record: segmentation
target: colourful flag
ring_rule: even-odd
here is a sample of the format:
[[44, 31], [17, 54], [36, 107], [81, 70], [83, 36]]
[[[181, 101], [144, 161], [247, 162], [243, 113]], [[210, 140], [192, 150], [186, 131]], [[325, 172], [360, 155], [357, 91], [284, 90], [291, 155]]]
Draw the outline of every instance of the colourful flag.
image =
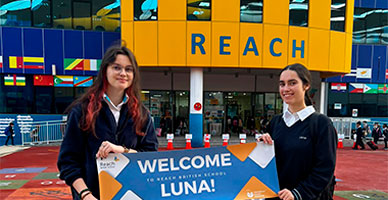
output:
[[23, 67], [23, 57], [9, 56], [9, 68], [12, 69], [22, 69]]
[[13, 76], [7, 75], [9, 76], [4, 76], [4, 85], [7, 86], [25, 86], [25, 77], [23, 76], [16, 76], [16, 74], [13, 74]]
[[25, 69], [44, 69], [44, 58], [42, 57], [23, 57], [23, 64]]
[[386, 93], [384, 94], [388, 93], [388, 84], [378, 84], [378, 93]]
[[81, 76], [74, 76], [74, 87], [90, 87], [93, 83], [93, 77], [91, 76], [87, 77]]
[[64, 61], [64, 69], [67, 70], [84, 70], [84, 61], [83, 59], [79, 59], [65, 58]]
[[363, 93], [377, 94], [378, 90], [378, 85], [376, 84], [364, 84], [364, 89]]
[[49, 75], [34, 75], [34, 85], [37, 86], [53, 86], [54, 84], [53, 80], [53, 76]]
[[385, 78], [388, 79], [388, 69], [386, 69]]
[[361, 68], [357, 68], [357, 73], [356, 77], [358, 78], [367, 79], [371, 79], [372, 69], [370, 68], [363, 68], [359, 67]]
[[54, 86], [57, 87], [73, 87], [73, 76], [55, 76], [54, 79]]
[[4, 67], [3, 66], [3, 58], [4, 57], [0, 56], [0, 68]]
[[101, 61], [102, 60], [96, 59], [84, 59], [84, 70], [87, 71], [98, 71], [100, 67]]
[[364, 84], [352, 83], [350, 83], [349, 86], [349, 93], [363, 93], [364, 88]]
[[331, 83], [331, 91], [334, 92], [346, 92], [347, 86], [346, 88], [346, 83]]

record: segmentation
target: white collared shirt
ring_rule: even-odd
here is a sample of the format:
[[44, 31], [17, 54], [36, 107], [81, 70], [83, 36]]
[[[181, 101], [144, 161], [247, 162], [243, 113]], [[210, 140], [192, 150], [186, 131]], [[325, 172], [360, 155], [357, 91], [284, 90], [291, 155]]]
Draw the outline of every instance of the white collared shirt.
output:
[[123, 105], [127, 103], [128, 99], [128, 95], [126, 93], [125, 95], [122, 102], [116, 106], [113, 103], [105, 93], [104, 94], [103, 99], [106, 101], [115, 119], [116, 123], [117, 126], [118, 124], [118, 123], [120, 115], [120, 111]]
[[293, 114], [288, 109], [284, 111], [283, 116], [282, 116], [285, 123], [288, 127], [290, 127], [296, 123], [296, 122], [300, 120], [303, 121], [308, 117], [315, 112], [315, 110], [313, 106], [307, 106], [307, 107]]

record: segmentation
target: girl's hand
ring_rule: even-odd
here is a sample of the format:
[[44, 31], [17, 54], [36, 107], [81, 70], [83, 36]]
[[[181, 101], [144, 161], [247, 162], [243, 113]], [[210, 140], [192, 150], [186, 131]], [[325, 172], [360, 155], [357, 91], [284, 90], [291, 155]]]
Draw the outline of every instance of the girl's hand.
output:
[[116, 153], [122, 153], [124, 152], [124, 148], [121, 146], [113, 144], [112, 143], [108, 141], [103, 141], [96, 155], [97, 158], [106, 158], [111, 152]]
[[273, 144], [273, 142], [271, 136], [267, 133], [264, 134], [257, 139], [257, 141], [262, 141], [266, 144]]
[[285, 200], [294, 200], [294, 197], [291, 191], [287, 189], [282, 189], [284, 190], [279, 191], [278, 196], [279, 194], [279, 198]]

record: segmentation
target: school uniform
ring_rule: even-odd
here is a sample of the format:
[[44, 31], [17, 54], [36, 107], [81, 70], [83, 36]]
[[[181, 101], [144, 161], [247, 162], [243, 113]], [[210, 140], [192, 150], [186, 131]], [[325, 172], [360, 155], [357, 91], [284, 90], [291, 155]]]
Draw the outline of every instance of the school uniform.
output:
[[276, 161], [280, 188], [281, 190], [286, 188], [292, 192], [296, 200], [302, 199], [307, 200], [317, 199], [320, 194], [332, 180], [334, 172], [336, 160], [336, 154], [337, 134], [331, 120], [326, 116], [315, 112], [315, 110], [311, 105], [294, 114], [287, 110], [281, 115], [275, 116], [271, 121], [268, 127], [268, 131], [274, 141]]
[[[158, 143], [150, 114], [142, 130], [145, 134], [145, 136], [136, 135], [131, 116], [128, 116], [128, 111], [127, 102], [125, 101], [118, 107], [113, 105], [105, 94], [102, 103], [102, 107], [96, 120], [95, 127], [95, 131], [98, 139], [93, 134], [82, 131], [79, 127], [79, 121], [82, 115], [81, 105], [75, 106], [69, 113], [66, 130], [60, 151], [57, 165], [60, 172], [60, 178], [64, 180], [70, 187], [76, 179], [83, 178], [88, 188], [95, 197], [99, 199], [99, 185], [96, 161], [96, 155], [102, 142], [107, 141], [117, 145], [121, 145], [140, 152], [145, 151], [157, 151]], [[72, 188], [73, 198], [78, 199], [78, 195], [74, 188]]]

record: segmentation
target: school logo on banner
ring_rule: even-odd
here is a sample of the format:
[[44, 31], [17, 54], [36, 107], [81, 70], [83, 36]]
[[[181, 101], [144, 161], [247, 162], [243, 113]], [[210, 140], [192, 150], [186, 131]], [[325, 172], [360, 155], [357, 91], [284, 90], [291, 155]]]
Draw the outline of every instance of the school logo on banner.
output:
[[81, 59], [65, 58], [64, 61], [64, 69], [67, 70], [93, 71], [98, 71], [100, 67], [101, 61], [102, 60], [96, 59]]
[[347, 87], [346, 84], [347, 83], [331, 83], [331, 91], [334, 92], [346, 92]]
[[54, 77], [54, 86], [57, 87], [73, 87], [73, 76], [59, 76], [59, 75]]
[[364, 89], [364, 84], [352, 83], [350, 83], [349, 86], [349, 93], [363, 93]]
[[378, 85], [376, 84], [364, 84], [364, 88], [363, 93], [377, 94], [378, 90]]
[[13, 76], [7, 75], [9, 76], [4, 76], [4, 85], [7, 86], [24, 86], [26, 85], [25, 81], [25, 77], [23, 76], [16, 76], [16, 74], [13, 74]]
[[388, 93], [388, 84], [378, 84], [378, 93], [384, 93], [384, 94]]
[[44, 69], [44, 58], [42, 57], [25, 57], [9, 56], [9, 68], [12, 69], [23, 69], [21, 68], [28, 69]]
[[34, 80], [34, 85], [37, 86], [53, 86], [54, 84], [54, 79], [52, 75], [35, 75], [33, 76]]
[[[97, 159], [100, 189], [100, 200], [118, 200], [122, 199], [141, 200], [167, 199], [171, 200], [186, 199], [219, 199], [232, 200], [259, 199], [276, 197], [279, 189], [274, 149], [274, 145], [268, 145], [261, 143], [247, 143], [249, 144], [232, 145], [225, 147], [218, 147], [176, 151], [154, 152], [144, 152], [133, 154], [111, 154], [105, 159]], [[152, 188], [152, 193], [143, 187]]]
[[355, 77], [359, 78], [366, 79], [371, 79], [372, 69], [370, 68], [357, 68], [357, 76]]
[[93, 77], [91, 76], [86, 77], [82, 76], [74, 76], [73, 83], [74, 81], [74, 87], [90, 87], [93, 83]]

